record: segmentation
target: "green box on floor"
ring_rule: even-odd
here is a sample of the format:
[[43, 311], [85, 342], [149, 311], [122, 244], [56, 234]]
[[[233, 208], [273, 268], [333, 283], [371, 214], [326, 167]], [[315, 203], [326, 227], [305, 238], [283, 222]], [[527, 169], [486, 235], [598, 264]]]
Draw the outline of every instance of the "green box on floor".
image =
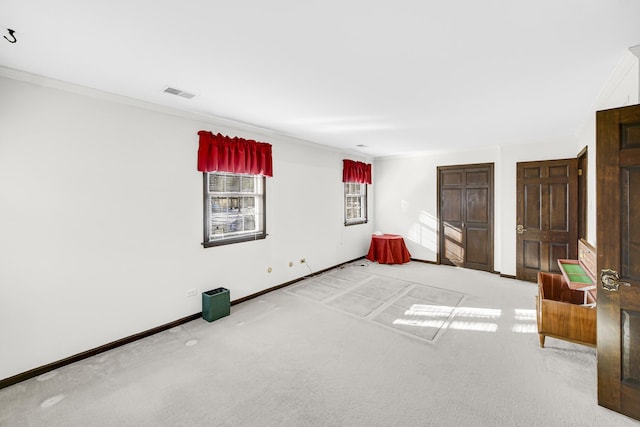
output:
[[208, 291], [202, 293], [202, 318], [210, 322], [229, 315], [230, 313], [230, 294], [228, 289], [222, 287]]

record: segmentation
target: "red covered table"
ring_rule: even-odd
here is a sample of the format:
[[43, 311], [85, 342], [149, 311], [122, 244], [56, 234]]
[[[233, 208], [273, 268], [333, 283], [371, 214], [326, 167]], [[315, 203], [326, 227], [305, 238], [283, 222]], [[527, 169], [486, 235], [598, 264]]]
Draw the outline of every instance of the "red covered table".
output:
[[402, 264], [410, 261], [410, 254], [401, 235], [391, 234], [384, 234], [382, 235], [372, 235], [369, 251], [366, 257], [368, 260], [375, 261], [381, 264]]

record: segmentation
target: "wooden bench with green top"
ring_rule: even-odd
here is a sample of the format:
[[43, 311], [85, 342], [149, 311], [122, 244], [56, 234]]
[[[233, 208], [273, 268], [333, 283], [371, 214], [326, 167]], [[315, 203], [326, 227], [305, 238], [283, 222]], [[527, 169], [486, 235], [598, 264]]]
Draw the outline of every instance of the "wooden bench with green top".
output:
[[538, 293], [536, 309], [540, 346], [544, 347], [546, 336], [592, 346], [596, 346], [596, 280], [594, 274], [596, 263], [596, 250], [581, 238], [578, 243], [578, 260], [557, 260], [562, 274], [557, 274], [542, 272], [538, 273]]

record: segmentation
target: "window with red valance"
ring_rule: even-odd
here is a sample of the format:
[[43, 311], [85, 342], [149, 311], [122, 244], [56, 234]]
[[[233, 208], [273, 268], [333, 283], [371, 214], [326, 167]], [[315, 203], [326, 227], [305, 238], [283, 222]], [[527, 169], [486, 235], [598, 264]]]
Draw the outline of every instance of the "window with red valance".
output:
[[271, 145], [235, 137], [233, 138], [219, 134], [215, 135], [208, 131], [199, 131], [198, 170], [203, 172], [204, 196], [204, 234], [203, 247], [210, 247], [262, 239], [266, 238], [266, 176], [272, 176], [272, 164]]
[[345, 226], [366, 223], [368, 222], [367, 205], [367, 184], [372, 184], [371, 169], [371, 164], [351, 160], [343, 159], [343, 166], [344, 198], [345, 220]]

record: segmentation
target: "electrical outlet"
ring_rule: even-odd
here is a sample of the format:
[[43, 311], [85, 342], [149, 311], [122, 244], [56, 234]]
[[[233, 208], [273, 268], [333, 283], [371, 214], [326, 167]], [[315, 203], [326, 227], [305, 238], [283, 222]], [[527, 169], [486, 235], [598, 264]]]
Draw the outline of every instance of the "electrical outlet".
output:
[[193, 297], [197, 295], [197, 290], [196, 288], [192, 288], [192, 289], [187, 290], [185, 294], [186, 297]]
[[288, 267], [292, 267], [293, 266], [293, 262], [291, 260], [288, 265], [290, 266]]
[[300, 264], [302, 264], [306, 263], [306, 259], [305, 258], [301, 258], [300, 260]]

